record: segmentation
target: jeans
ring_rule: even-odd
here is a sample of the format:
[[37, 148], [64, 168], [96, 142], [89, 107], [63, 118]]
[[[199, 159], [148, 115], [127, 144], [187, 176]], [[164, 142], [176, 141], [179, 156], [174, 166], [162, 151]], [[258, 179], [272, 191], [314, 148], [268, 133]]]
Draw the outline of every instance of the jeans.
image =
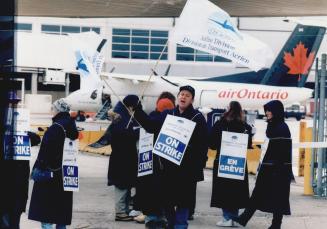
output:
[[189, 214], [189, 209], [187, 208], [181, 208], [177, 207], [175, 211], [175, 208], [173, 207], [166, 210], [166, 214], [168, 222], [168, 228], [171, 229], [187, 229], [188, 227], [188, 222], [187, 222]]
[[[43, 221], [41, 224], [41, 228], [44, 229], [51, 229], [53, 228], [53, 224], [49, 223], [43, 223]], [[66, 229], [66, 225], [64, 225], [56, 224], [56, 229]]]
[[223, 208], [222, 211], [223, 211], [223, 215], [224, 219], [228, 221], [228, 220], [233, 219], [238, 216], [239, 209], [229, 209]]
[[131, 193], [131, 190], [129, 189], [121, 189], [116, 186], [115, 187], [115, 210], [116, 214], [126, 213], [127, 215], [129, 212], [129, 205]]

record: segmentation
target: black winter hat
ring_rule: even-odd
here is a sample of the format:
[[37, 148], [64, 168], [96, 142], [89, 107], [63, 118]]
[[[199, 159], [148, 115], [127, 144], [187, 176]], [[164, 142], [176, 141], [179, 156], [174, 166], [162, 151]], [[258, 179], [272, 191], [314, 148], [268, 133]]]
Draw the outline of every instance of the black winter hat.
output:
[[130, 94], [132, 95], [128, 95], [123, 99], [123, 103], [128, 107], [136, 107], [138, 103], [139, 99], [137, 95], [134, 95]]
[[181, 86], [179, 89], [179, 93], [184, 90], [185, 90], [189, 91], [192, 95], [193, 99], [195, 96], [195, 90], [192, 86], [188, 85], [184, 85], [186, 86]]

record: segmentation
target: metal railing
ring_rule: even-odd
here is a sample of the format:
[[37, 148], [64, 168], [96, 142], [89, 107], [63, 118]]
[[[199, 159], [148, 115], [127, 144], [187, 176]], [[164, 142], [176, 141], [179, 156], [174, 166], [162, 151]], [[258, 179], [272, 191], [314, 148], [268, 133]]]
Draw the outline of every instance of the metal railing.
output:
[[[326, 88], [326, 63], [327, 55], [322, 53], [321, 62], [317, 57], [316, 64], [315, 87], [315, 106], [313, 122], [313, 141], [323, 142], [327, 140], [325, 133], [327, 133], [326, 122], [326, 113], [327, 109], [326, 102], [326, 96], [325, 92]], [[327, 159], [326, 148], [312, 149], [311, 174], [311, 179], [313, 190], [315, 195], [319, 197], [327, 197]], [[319, 62], [320, 64], [320, 70], [319, 67]]]

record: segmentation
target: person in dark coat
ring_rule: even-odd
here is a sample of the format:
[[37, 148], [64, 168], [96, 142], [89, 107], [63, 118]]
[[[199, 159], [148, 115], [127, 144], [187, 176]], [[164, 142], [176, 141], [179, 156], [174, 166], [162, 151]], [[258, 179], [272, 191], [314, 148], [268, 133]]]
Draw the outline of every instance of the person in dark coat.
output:
[[[161, 158], [157, 155], [153, 153], [153, 174], [145, 175], [147, 176], [138, 177], [137, 181], [136, 190], [136, 196], [137, 204], [145, 216], [145, 223], [147, 228], [165, 228], [167, 223], [164, 214], [164, 204], [165, 196], [163, 182], [163, 168]], [[156, 119], [160, 116], [163, 111], [172, 109], [175, 107], [174, 100], [167, 98], [167, 96], [175, 98], [172, 94], [168, 92], [164, 92], [164, 98], [160, 95], [157, 101], [156, 105], [156, 109], [149, 114], [150, 118]], [[155, 138], [154, 141], [155, 144]]]
[[268, 123], [266, 131], [266, 135], [269, 140], [269, 143], [258, 173], [255, 187], [251, 196], [249, 205], [241, 215], [235, 219], [241, 225], [245, 226], [257, 209], [266, 212], [274, 213], [272, 223], [269, 229], [280, 229], [281, 227], [283, 215], [291, 215], [289, 199], [291, 181], [294, 177], [292, 171], [292, 143], [290, 131], [288, 126], [284, 120], [284, 105], [278, 100], [274, 100], [264, 105], [264, 109], [266, 114]]
[[239, 102], [235, 101], [231, 101], [227, 112], [223, 115], [221, 119], [215, 123], [211, 131], [209, 141], [209, 147], [214, 150], [217, 150], [216, 158], [214, 162], [212, 194], [211, 199], [211, 207], [222, 208], [223, 214], [223, 220], [217, 223], [217, 226], [233, 226], [233, 221], [231, 216], [238, 216], [239, 209], [244, 208], [247, 206], [249, 198], [248, 176], [247, 167], [245, 170], [245, 175], [244, 180], [240, 180], [218, 177], [218, 168], [219, 162], [222, 133], [224, 131], [240, 133], [245, 133], [249, 135], [248, 142], [248, 147], [251, 147], [252, 141], [251, 127], [245, 122], [245, 117]]
[[[116, 214], [115, 221], [132, 221], [133, 217], [129, 215], [129, 203], [131, 192], [131, 188], [135, 187], [137, 174], [137, 165], [138, 157], [136, 145], [139, 134], [135, 128], [138, 124], [132, 118], [130, 122], [130, 115], [127, 107], [122, 102], [118, 102], [114, 109], [111, 113], [112, 123], [110, 127], [111, 135], [111, 146], [112, 150], [109, 163], [108, 176], [108, 185], [115, 185], [115, 210]], [[128, 96], [126, 100], [131, 100], [135, 99], [138, 100], [137, 96]]]
[[156, 119], [152, 119], [142, 111], [140, 102], [131, 105], [135, 110], [135, 117], [138, 121], [148, 132], [158, 134], [162, 126], [165, 119], [168, 114], [189, 119], [196, 123], [195, 128], [191, 137], [180, 166], [173, 163], [168, 160], [161, 158], [163, 169], [163, 180], [167, 199], [165, 200], [166, 208], [166, 216], [168, 220], [169, 228], [187, 228], [188, 226], [187, 220], [189, 215], [189, 210], [192, 206], [194, 199], [194, 195], [192, 192], [196, 183], [203, 180], [204, 178], [203, 170], [206, 164], [208, 147], [207, 142], [207, 130], [205, 118], [200, 112], [194, 109], [192, 104], [194, 100], [195, 92], [194, 88], [190, 86], [181, 86], [178, 96], [178, 106], [174, 109], [165, 111]]
[[53, 123], [45, 133], [41, 143], [40, 149], [34, 167], [44, 170], [49, 170], [53, 172], [53, 178], [46, 181], [34, 181], [34, 183], [28, 217], [29, 219], [41, 222], [42, 229], [52, 228], [52, 224], [56, 224], [57, 228], [64, 229], [66, 226], [71, 224], [72, 217], [73, 197], [73, 193], [69, 191], [64, 191], [63, 187], [62, 168], [63, 151], [64, 143], [66, 137], [74, 140], [78, 138], [78, 131], [74, 120], [70, 117], [69, 110], [69, 106], [61, 99], [54, 102], [51, 109], [54, 111]]
[[[7, 174], [0, 180], [5, 184], [2, 189], [2, 194], [5, 198], [1, 202], [1, 211], [0, 229], [20, 229], [20, 218], [22, 213], [25, 212], [28, 198], [29, 179], [30, 169], [30, 162], [27, 160], [0, 160], [0, 166], [1, 174]], [[37, 146], [40, 142], [40, 136], [33, 132], [29, 131], [27, 133], [30, 139], [31, 146]]]

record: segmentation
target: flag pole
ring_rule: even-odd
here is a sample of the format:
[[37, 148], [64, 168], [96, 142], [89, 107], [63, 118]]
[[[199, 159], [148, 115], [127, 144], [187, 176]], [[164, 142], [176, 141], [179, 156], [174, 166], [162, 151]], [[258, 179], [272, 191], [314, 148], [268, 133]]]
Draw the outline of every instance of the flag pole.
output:
[[[141, 95], [138, 100], [137, 105], [140, 103], [142, 97], [143, 97], [146, 90], [152, 77], [156, 71], [156, 69], [159, 63], [164, 52], [168, 45], [169, 39], [167, 39], [167, 40], [164, 47], [163, 48], [158, 58], [159, 59], [157, 59], [152, 71], [151, 70], [151, 74], [149, 76], [148, 80], [147, 80], [142, 92]], [[129, 126], [131, 121], [134, 116], [135, 111], [134, 110], [131, 114], [131, 116], [128, 123], [126, 127], [126, 130]]]

